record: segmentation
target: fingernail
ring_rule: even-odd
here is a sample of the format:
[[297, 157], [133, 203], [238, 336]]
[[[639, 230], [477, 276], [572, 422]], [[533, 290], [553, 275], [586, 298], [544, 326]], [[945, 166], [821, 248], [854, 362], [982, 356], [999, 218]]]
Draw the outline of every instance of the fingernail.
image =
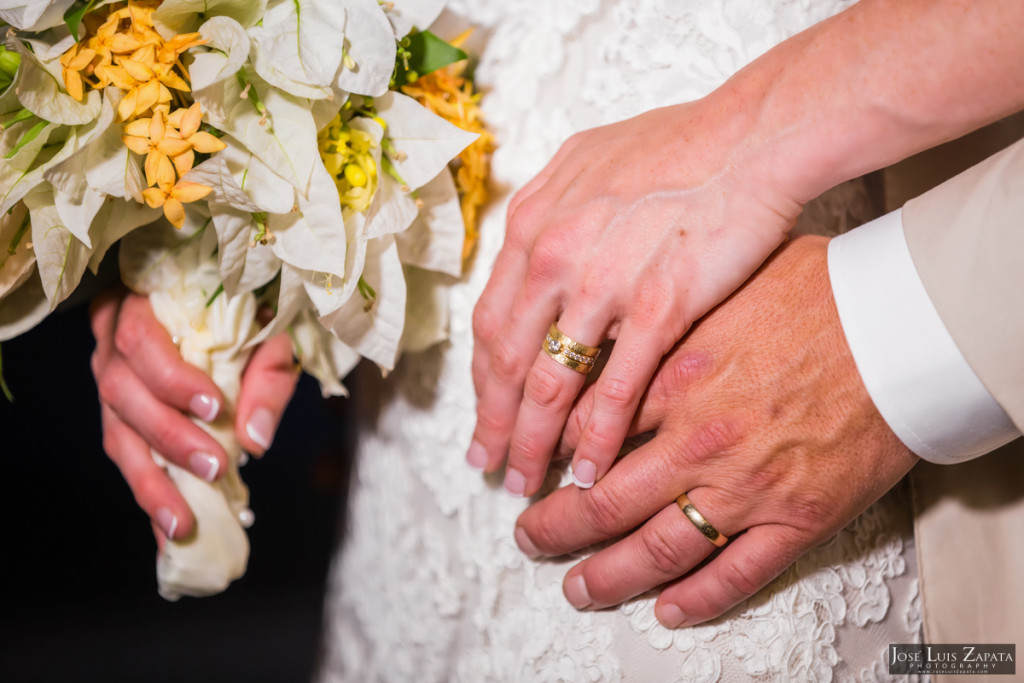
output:
[[210, 395], [199, 394], [192, 397], [189, 403], [190, 412], [204, 422], [210, 422], [216, 418], [220, 409], [219, 401]]
[[665, 604], [657, 605], [655, 609], [656, 616], [659, 622], [664, 626], [668, 628], [676, 628], [685, 624], [686, 616], [676, 604], [666, 603]]
[[216, 457], [206, 453], [198, 452], [192, 454], [189, 458], [189, 467], [194, 474], [209, 482], [213, 482], [217, 475], [220, 465]]
[[576, 486], [582, 489], [589, 489], [594, 485], [596, 478], [596, 465], [589, 460], [583, 459], [576, 463], [572, 467], [572, 479]]
[[542, 554], [533, 543], [525, 531], [520, 527], [516, 527], [514, 534], [515, 540], [520, 549], [525, 555], [531, 559], [536, 559], [541, 558]]
[[168, 539], [173, 539], [178, 525], [178, 521], [175, 515], [167, 508], [160, 508], [156, 511], [155, 520], [157, 525]]
[[246, 427], [247, 435], [258, 445], [265, 451], [269, 449], [272, 441], [275, 425], [275, 421], [273, 415], [265, 408], [257, 408], [251, 415]]
[[564, 585], [564, 593], [569, 602], [577, 609], [585, 609], [589, 607], [593, 604], [587, 590], [586, 584], [581, 574], [568, 578]]
[[525, 476], [520, 472], [513, 468], [507, 468], [503, 485], [507, 492], [514, 496], [520, 497], [524, 496], [526, 483]]
[[488, 460], [488, 455], [485, 449], [478, 442], [473, 441], [468, 450], [466, 457], [467, 464], [474, 469], [482, 472], [486, 467]]

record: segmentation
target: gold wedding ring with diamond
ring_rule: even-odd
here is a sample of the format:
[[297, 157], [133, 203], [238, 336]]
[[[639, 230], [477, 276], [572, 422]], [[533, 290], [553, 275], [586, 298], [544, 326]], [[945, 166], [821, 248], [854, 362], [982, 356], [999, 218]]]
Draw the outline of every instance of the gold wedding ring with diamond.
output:
[[593, 369], [596, 359], [600, 353], [600, 348], [583, 345], [560, 332], [555, 324], [552, 324], [544, 341], [543, 349], [552, 359], [566, 367], [583, 374], [587, 374]]
[[728, 539], [725, 535], [721, 534], [693, 505], [685, 493], [677, 497], [676, 501], [681, 510], [700, 532], [717, 547], [722, 547], [727, 543]]

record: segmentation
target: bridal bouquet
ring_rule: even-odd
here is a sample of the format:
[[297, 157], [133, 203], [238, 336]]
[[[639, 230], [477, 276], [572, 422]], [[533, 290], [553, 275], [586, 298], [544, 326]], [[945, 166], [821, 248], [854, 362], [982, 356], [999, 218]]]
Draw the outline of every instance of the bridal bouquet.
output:
[[[30, 329], [67, 297], [116, 242], [121, 278], [134, 291], [146, 294], [186, 360], [206, 370], [220, 386], [229, 405], [208, 429], [226, 449], [231, 465], [223, 478], [213, 485], [161, 459], [197, 517], [197, 530], [190, 538], [166, 544], [157, 566], [159, 590], [168, 599], [219, 592], [244, 572], [247, 560], [248, 491], [238, 476], [240, 448], [232, 433], [232, 409], [250, 347], [280, 332], [289, 332], [301, 367], [319, 380], [325, 395], [345, 393], [340, 380], [362, 356], [389, 371], [402, 350], [424, 348], [446, 336], [445, 279], [459, 275], [472, 238], [476, 209], [484, 200], [488, 138], [479, 125], [475, 96], [456, 65], [467, 55], [427, 31], [443, 8], [443, 0], [88, 0], [0, 0], [0, 18], [8, 24], [0, 61], [0, 342]], [[273, 320], [260, 329], [255, 316], [261, 305], [273, 309]]]

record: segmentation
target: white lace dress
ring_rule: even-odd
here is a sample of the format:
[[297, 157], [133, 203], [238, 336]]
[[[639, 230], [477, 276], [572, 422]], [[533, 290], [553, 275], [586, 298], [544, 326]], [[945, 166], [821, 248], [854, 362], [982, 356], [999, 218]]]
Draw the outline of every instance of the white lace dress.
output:
[[[456, 681], [887, 681], [886, 645], [919, 641], [920, 619], [911, 519], [905, 493], [889, 494], [834, 539], [805, 557], [754, 598], [713, 623], [671, 632], [655, 622], [652, 597], [636, 599], [615, 610], [579, 613], [562, 596], [561, 579], [575, 560], [530, 561], [520, 553], [511, 537], [515, 519], [528, 502], [506, 495], [498, 477], [484, 477], [467, 467], [463, 458], [473, 431], [475, 401], [471, 377], [471, 312], [502, 239], [505, 200], [538, 171], [572, 132], [631, 116], [651, 108], [701, 97], [772, 45], [851, 4], [853, 0], [457, 0], [448, 7], [481, 28], [487, 39], [476, 78], [487, 93], [483, 106], [499, 144], [493, 168], [496, 199], [485, 216], [475, 267], [452, 289], [451, 341], [440, 348], [405, 358], [389, 379], [360, 384], [353, 400], [373, 407], [362, 426], [345, 536], [330, 577], [321, 681], [452, 682]], [[802, 227], [817, 232], [838, 232], [871, 216], [863, 184], [852, 183], [833, 192], [806, 210]]]

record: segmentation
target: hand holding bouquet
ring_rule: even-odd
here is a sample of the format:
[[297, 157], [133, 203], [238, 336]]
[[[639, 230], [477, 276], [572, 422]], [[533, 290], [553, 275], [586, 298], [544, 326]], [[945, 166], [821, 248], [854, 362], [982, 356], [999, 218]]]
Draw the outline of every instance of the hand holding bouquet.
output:
[[[465, 53], [425, 31], [443, 9], [443, 2], [168, 0], [118, 2], [55, 0], [1, 6], [0, 18], [11, 25], [0, 59], [0, 315], [0, 342], [30, 329], [65, 299], [118, 241], [121, 278], [132, 290], [149, 295], [156, 315], [178, 344], [183, 358], [211, 374], [227, 402], [218, 420], [206, 426], [228, 453], [229, 470], [214, 484], [168, 462], [165, 466], [197, 517], [196, 531], [186, 539], [167, 542], [157, 564], [160, 593], [169, 598], [218, 592], [244, 572], [247, 556], [247, 490], [236, 472], [241, 451], [232, 433], [232, 406], [250, 348], [273, 335], [288, 331], [302, 368], [319, 379], [325, 395], [345, 393], [340, 380], [362, 356], [389, 371], [403, 349], [423, 348], [445, 337], [444, 278], [459, 275], [477, 207], [484, 201], [488, 139], [481, 129], [471, 88], [450, 65], [465, 59]], [[272, 308], [273, 318], [261, 329], [255, 320], [259, 307]]]

